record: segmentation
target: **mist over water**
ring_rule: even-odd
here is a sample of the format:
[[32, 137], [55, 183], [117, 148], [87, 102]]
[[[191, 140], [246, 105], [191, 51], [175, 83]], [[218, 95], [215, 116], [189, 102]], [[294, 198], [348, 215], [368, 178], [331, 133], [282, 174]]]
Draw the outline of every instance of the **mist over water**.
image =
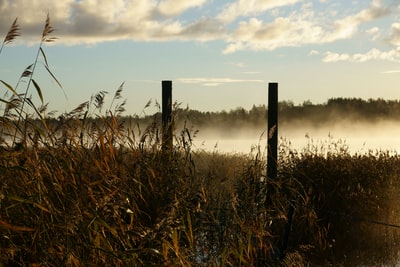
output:
[[[322, 146], [334, 143], [339, 143], [343, 146], [348, 147], [348, 151], [352, 154], [363, 154], [372, 151], [387, 151], [395, 153], [400, 153], [400, 121], [382, 120], [378, 122], [370, 123], [351, 121], [342, 121], [329, 125], [325, 124], [322, 126], [315, 125], [305, 122], [301, 122], [279, 125], [278, 133], [279, 139], [279, 144], [287, 145], [292, 149], [300, 151], [309, 145]], [[209, 151], [216, 151], [226, 153], [248, 153], [256, 146], [260, 145], [260, 148], [265, 150], [267, 143], [266, 126], [252, 129], [230, 128], [218, 129], [204, 128], [200, 128], [194, 140], [194, 148]]]

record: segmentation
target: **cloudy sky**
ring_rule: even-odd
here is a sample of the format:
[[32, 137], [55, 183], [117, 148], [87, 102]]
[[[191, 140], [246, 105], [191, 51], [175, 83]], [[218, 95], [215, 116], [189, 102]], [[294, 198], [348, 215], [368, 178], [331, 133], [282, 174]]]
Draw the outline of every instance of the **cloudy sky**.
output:
[[[15, 87], [23, 70], [35, 61], [46, 17], [49, 13], [51, 26], [56, 30], [50, 35], [57, 38], [54, 42], [43, 46], [49, 66], [64, 88], [64, 93], [46, 72], [43, 66], [45, 59], [41, 56], [33, 77], [41, 85], [46, 103], [50, 103], [51, 109], [61, 112], [69, 111], [99, 91], [105, 90], [112, 93], [125, 81], [123, 95], [127, 100], [127, 113], [140, 114], [149, 100], [161, 102], [161, 80], [172, 80], [174, 99], [185, 107], [203, 110], [227, 110], [240, 106], [249, 108], [253, 105], [266, 104], [268, 82], [279, 82], [279, 100], [290, 100], [297, 104], [307, 100], [320, 104], [333, 97], [347, 97], [400, 99], [400, 2], [396, 0], [174, 0], [0, 0], [0, 35], [3, 39], [14, 20], [17, 16], [22, 35], [13, 42], [5, 46], [0, 55], [0, 79]], [[26, 84], [20, 82], [17, 91], [25, 91]], [[0, 87], [1, 95], [7, 89]], [[35, 94], [35, 90], [31, 87], [29, 93]]]

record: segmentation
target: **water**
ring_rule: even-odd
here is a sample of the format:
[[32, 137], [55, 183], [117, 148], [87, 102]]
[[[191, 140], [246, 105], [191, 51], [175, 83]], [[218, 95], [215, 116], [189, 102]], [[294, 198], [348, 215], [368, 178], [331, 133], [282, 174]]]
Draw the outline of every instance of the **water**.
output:
[[[295, 127], [287, 126], [282, 126], [279, 130], [278, 134], [280, 138], [278, 143], [288, 145], [290, 142], [290, 148], [300, 151], [309, 144], [320, 146], [330, 143], [340, 143], [347, 146], [350, 153], [366, 153], [370, 151], [387, 151], [400, 153], [400, 123], [388, 121], [383, 121], [375, 124], [362, 124], [349, 122], [320, 128], [312, 125], [307, 125]], [[208, 129], [204, 131], [200, 131], [198, 135], [195, 139], [194, 147], [198, 149], [203, 149], [207, 151], [217, 151], [227, 153], [249, 153], [255, 146], [260, 145], [260, 149], [265, 149], [267, 145], [267, 138], [263, 130], [236, 130], [227, 136], [226, 132], [212, 131]]]
[[[400, 154], [400, 122], [384, 120], [374, 123], [362, 123], [350, 121], [335, 122], [329, 125], [327, 123], [322, 127], [305, 122], [296, 122], [289, 125], [281, 124], [278, 130], [279, 140], [279, 144], [290, 145], [290, 149], [300, 151], [310, 144], [316, 145], [321, 147], [330, 143], [339, 143], [347, 145], [349, 153], [368, 153], [370, 150], [375, 151], [388, 151]], [[229, 128], [224, 125], [217, 129], [213, 129], [205, 127], [195, 128], [200, 131], [195, 136], [193, 144], [193, 149], [211, 151], [215, 151], [223, 153], [242, 153], [247, 154], [251, 152], [255, 147], [259, 146], [262, 152], [266, 150], [267, 142], [267, 138], [264, 127], [261, 126], [256, 129], [240, 128]], [[8, 137], [4, 137], [6, 143], [11, 144], [11, 139]], [[83, 141], [91, 143], [89, 137]]]
[[[328, 142], [333, 142], [340, 141], [347, 146], [352, 154], [357, 153], [362, 154], [371, 151], [386, 151], [395, 152], [400, 154], [400, 136], [398, 137], [385, 137], [365, 138], [361, 137], [341, 138], [339, 139], [326, 137], [310, 138], [305, 137], [301, 138], [288, 139], [283, 137], [280, 140], [280, 144], [290, 142], [290, 148], [300, 151], [311, 143], [318, 145], [318, 144], [322, 145]], [[261, 149], [266, 149], [267, 143], [266, 139], [259, 140], [251, 138], [222, 139], [214, 138], [206, 138], [208, 139], [198, 140], [194, 142], [195, 149], [205, 150], [209, 152], [216, 151], [223, 153], [244, 153], [246, 154], [252, 151], [259, 144]]]

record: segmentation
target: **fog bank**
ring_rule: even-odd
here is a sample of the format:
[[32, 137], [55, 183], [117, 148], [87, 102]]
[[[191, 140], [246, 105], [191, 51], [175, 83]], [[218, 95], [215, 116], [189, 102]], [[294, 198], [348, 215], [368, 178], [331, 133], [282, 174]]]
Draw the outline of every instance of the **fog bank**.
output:
[[[347, 121], [342, 121], [330, 124], [317, 125], [303, 121], [287, 124], [283, 123], [278, 127], [279, 144], [290, 145], [290, 148], [300, 151], [308, 145], [315, 145], [319, 146], [331, 143], [341, 143], [348, 146], [350, 153], [365, 153], [369, 151], [385, 150], [400, 152], [400, 122], [391, 120], [383, 120], [371, 123], [367, 122]], [[216, 127], [212, 128], [208, 127], [201, 127], [194, 140], [194, 148], [210, 151], [249, 153], [254, 146], [260, 145], [261, 149], [265, 149], [267, 143], [266, 126], [255, 127], [251, 129], [238, 127], [230, 128], [225, 126], [220, 128]]]

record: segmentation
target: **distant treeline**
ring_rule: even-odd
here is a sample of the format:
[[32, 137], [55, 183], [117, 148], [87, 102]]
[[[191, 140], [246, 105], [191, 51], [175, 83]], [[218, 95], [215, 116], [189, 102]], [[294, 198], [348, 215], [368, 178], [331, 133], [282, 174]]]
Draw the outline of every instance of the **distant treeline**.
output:
[[[307, 124], [311, 124], [315, 126], [320, 126], [327, 125], [338, 122], [347, 122], [374, 123], [381, 120], [400, 121], [400, 100], [395, 100], [373, 99], [364, 100], [360, 98], [331, 98], [327, 102], [320, 104], [314, 104], [310, 101], [305, 101], [301, 104], [296, 105], [291, 101], [281, 101], [278, 106], [279, 110], [279, 122], [281, 126], [287, 124], [293, 126]], [[228, 111], [224, 110], [215, 112], [193, 110], [189, 108], [174, 108], [173, 112], [174, 120], [179, 127], [184, 124], [197, 128], [210, 127], [214, 128], [235, 127], [264, 127], [267, 122], [267, 106], [263, 105], [255, 106], [248, 110], [240, 107]], [[161, 123], [161, 113], [159, 112], [152, 115], [141, 116], [135, 115], [124, 115], [121, 119], [126, 123], [147, 126], [155, 122]], [[86, 118], [90, 120], [97, 120], [97, 118]], [[47, 121], [50, 122], [56, 118]]]
[[[360, 98], [332, 98], [322, 104], [314, 104], [310, 101], [305, 101], [301, 104], [296, 105], [291, 101], [285, 101], [279, 102], [279, 120], [281, 124], [290, 123], [311, 123], [315, 125], [321, 125], [339, 121], [362, 122], [368, 122], [372, 123], [381, 120], [400, 120], [400, 101], [396, 100], [372, 99], [364, 100]], [[267, 120], [267, 105], [261, 105], [257, 106], [255, 104], [249, 111], [241, 107], [236, 108], [229, 111], [207, 112], [195, 110], [177, 108], [174, 112], [177, 123], [185, 121], [197, 126], [219, 126], [228, 125], [233, 127], [240, 126], [256, 126], [265, 124]], [[160, 113], [142, 118], [135, 117], [140, 121], [145, 122], [149, 122], [156, 117], [160, 117]]]

